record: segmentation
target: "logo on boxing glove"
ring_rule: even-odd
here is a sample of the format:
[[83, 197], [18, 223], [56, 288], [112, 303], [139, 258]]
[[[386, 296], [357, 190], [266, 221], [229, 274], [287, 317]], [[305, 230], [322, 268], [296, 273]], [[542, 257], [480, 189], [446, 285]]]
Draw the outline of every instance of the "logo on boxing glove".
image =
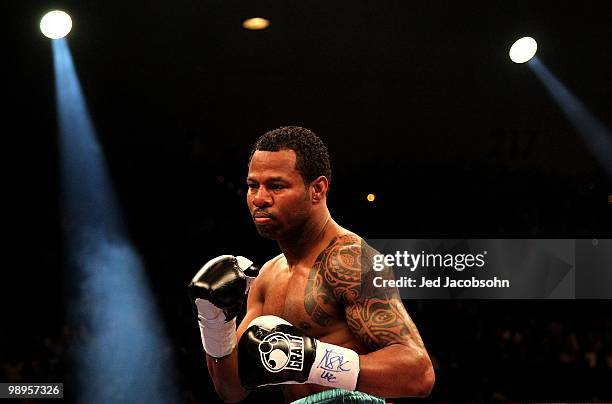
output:
[[263, 338], [258, 347], [262, 364], [270, 372], [276, 373], [285, 369], [301, 371], [304, 365], [304, 343], [303, 338], [281, 332], [275, 332]]

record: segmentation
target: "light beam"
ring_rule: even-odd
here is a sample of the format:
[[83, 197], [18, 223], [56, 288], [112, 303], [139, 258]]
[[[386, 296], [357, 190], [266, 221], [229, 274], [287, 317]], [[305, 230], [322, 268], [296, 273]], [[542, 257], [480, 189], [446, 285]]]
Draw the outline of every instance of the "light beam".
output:
[[583, 103], [571, 93], [569, 89], [555, 77], [553, 73], [536, 57], [527, 64], [540, 80], [548, 92], [569, 120], [572, 125], [585, 141], [594, 155], [602, 166], [608, 175], [612, 178], [612, 134], [606, 126], [592, 114], [587, 109]]
[[68, 274], [78, 286], [77, 298], [68, 304], [71, 316], [77, 323], [85, 324], [89, 336], [73, 350], [81, 390], [77, 402], [96, 403], [132, 403], [136, 402], [159, 403], [177, 402], [173, 384], [173, 364], [161, 321], [158, 316], [141, 260], [129, 241], [121, 219], [122, 215], [108, 173], [105, 160], [92, 124], [66, 39], [52, 41], [55, 73], [63, 211], [65, 223], [67, 255], [69, 259]]

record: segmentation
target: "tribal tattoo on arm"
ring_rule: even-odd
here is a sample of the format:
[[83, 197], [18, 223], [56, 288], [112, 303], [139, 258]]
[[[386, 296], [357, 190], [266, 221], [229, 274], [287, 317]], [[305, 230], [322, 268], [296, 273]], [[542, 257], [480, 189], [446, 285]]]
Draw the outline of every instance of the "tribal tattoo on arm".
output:
[[314, 322], [324, 327], [331, 319], [331, 306], [338, 303], [344, 307], [347, 322], [352, 332], [370, 349], [375, 350], [395, 343], [425, 347], [414, 323], [404, 308], [396, 288], [375, 288], [372, 279], [377, 275], [389, 280], [394, 277], [389, 267], [379, 273], [372, 270], [373, 257], [377, 252], [361, 239], [353, 235], [346, 235], [333, 240], [330, 244], [318, 257], [309, 274], [305, 292], [305, 309]]

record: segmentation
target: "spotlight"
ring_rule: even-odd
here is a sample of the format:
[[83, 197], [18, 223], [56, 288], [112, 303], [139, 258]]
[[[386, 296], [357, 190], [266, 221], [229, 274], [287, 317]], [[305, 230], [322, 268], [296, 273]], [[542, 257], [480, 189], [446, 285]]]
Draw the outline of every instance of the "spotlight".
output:
[[263, 18], [255, 17], [257, 18], [252, 18], [248, 19], [243, 22], [243, 26], [245, 29], [252, 30], [263, 30], [267, 28], [270, 24], [269, 20]]
[[366, 198], [368, 202], [373, 202], [375, 199], [375, 195], [371, 193], [369, 194], [368, 194]]
[[51, 39], [59, 39], [65, 37], [70, 31], [72, 27], [72, 21], [70, 16], [65, 12], [58, 10], [54, 10], [44, 15], [40, 23], [41, 32], [47, 37]]
[[509, 56], [512, 61], [516, 63], [524, 63], [528, 61], [536, 54], [537, 48], [537, 42], [533, 38], [529, 37], [523, 37], [516, 41], [511, 47], [509, 52]]

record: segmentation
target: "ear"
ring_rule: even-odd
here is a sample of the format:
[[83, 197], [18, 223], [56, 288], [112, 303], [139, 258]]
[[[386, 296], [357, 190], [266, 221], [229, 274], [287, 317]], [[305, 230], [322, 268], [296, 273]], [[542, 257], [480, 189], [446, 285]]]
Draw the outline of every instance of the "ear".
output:
[[311, 184], [310, 188], [311, 196], [313, 203], [320, 203], [321, 201], [325, 200], [327, 192], [329, 185], [328, 179], [324, 176], [320, 176], [314, 180]]

